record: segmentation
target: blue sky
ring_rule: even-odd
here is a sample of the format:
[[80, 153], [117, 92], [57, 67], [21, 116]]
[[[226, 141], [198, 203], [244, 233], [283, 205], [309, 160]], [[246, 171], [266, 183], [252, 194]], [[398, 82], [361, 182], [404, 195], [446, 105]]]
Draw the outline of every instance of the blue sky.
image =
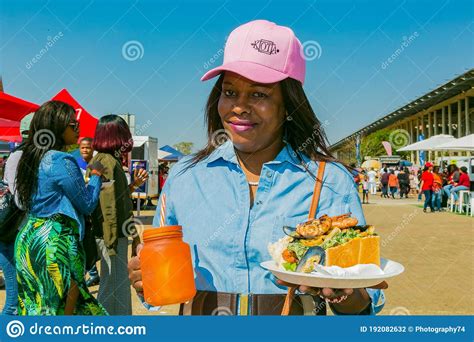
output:
[[[199, 148], [205, 141], [203, 109], [213, 81], [201, 83], [199, 79], [206, 70], [222, 62], [221, 49], [230, 30], [252, 19], [265, 19], [291, 27], [302, 42], [314, 41], [319, 44], [318, 58], [308, 61], [305, 90], [332, 143], [467, 70], [473, 67], [474, 4], [469, 1], [276, 1], [93, 1], [10, 1], [0, 0], [1, 7], [0, 32], [0, 69], [6, 92], [37, 103], [45, 102], [63, 88], [67, 88], [86, 109], [97, 117], [109, 113], [135, 113], [141, 135], [157, 136], [161, 145], [191, 140]], [[135, 40], [139, 45], [139, 57], [123, 54], [124, 45]], [[410, 42], [393, 61], [387, 63], [388, 59], [406, 40]]]

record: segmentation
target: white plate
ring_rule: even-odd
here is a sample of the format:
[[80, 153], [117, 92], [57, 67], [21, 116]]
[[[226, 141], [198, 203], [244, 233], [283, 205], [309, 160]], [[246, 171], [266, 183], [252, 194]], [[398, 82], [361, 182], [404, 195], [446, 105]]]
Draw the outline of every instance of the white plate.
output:
[[380, 267], [384, 271], [384, 275], [368, 276], [364, 276], [338, 277], [326, 275], [319, 273], [305, 273], [286, 271], [278, 268], [277, 264], [272, 260], [260, 263], [262, 267], [270, 271], [277, 278], [286, 282], [314, 287], [341, 288], [359, 288], [370, 287], [378, 284], [383, 281], [401, 274], [404, 270], [404, 268], [401, 264], [391, 260], [382, 258]]

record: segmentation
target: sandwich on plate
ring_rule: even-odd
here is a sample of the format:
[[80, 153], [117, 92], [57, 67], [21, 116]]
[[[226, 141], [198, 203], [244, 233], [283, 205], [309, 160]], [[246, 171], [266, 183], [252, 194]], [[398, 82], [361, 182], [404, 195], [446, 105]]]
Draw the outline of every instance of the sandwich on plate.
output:
[[313, 271], [315, 264], [326, 266], [337, 266], [345, 268], [360, 264], [375, 264], [380, 266], [380, 237], [375, 234], [373, 225], [357, 226], [358, 220], [349, 214], [332, 217], [323, 214], [320, 218], [299, 224], [296, 228], [288, 227], [283, 227], [286, 236], [274, 243], [269, 245], [268, 249], [270, 254], [279, 267], [289, 271], [309, 273]]

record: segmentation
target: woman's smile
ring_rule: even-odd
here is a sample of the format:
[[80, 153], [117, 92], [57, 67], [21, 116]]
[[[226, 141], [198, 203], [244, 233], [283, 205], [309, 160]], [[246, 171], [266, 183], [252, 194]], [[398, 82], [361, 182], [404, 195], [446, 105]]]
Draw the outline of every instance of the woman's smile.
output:
[[252, 122], [249, 120], [244, 120], [237, 119], [233, 120], [230, 120], [228, 123], [229, 125], [233, 131], [238, 133], [245, 132], [249, 131], [253, 129], [257, 126], [257, 124]]

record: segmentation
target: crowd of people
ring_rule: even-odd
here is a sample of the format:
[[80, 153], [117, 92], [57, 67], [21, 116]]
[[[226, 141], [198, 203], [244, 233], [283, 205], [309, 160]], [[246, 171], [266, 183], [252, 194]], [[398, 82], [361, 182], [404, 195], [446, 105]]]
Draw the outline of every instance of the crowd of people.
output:
[[369, 204], [369, 195], [376, 195], [379, 189], [381, 198], [408, 198], [408, 195], [418, 188], [419, 181], [415, 171], [411, 171], [406, 167], [388, 167], [384, 165], [379, 171], [374, 168], [366, 169], [356, 169], [352, 164], [354, 179], [358, 187], [362, 189], [363, 199], [363, 204]]
[[354, 179], [362, 191], [362, 198], [363, 204], [369, 204], [369, 195], [376, 195], [379, 187], [381, 198], [409, 198], [409, 194], [418, 195], [419, 201], [424, 196], [423, 212], [427, 212], [428, 206], [431, 212], [442, 211], [448, 201], [453, 201], [453, 205], [459, 205], [459, 199], [458, 192], [462, 190], [469, 190], [470, 186], [470, 181], [466, 166], [458, 168], [455, 164], [448, 165], [442, 173], [440, 166], [436, 166], [430, 162], [426, 162], [422, 169], [417, 170], [413, 168], [411, 170], [407, 167], [387, 167], [385, 164], [379, 171], [372, 168], [365, 170], [356, 169], [352, 164]]
[[[141, 169], [134, 172], [132, 182], [127, 181], [126, 157], [133, 147], [132, 135], [126, 122], [118, 115], [106, 115], [99, 120], [94, 139], [84, 137], [79, 143], [80, 155], [76, 156], [66, 151], [78, 142], [79, 126], [74, 108], [61, 101], [50, 101], [43, 104], [35, 113], [23, 118], [22, 125], [26, 122], [27, 130], [22, 131], [23, 141], [10, 155], [5, 163], [4, 182], [12, 196], [16, 214], [9, 216], [8, 228], [2, 221], [2, 238], [0, 242], [0, 264], [5, 276], [6, 298], [3, 313], [14, 315], [52, 315], [69, 314], [92, 315], [128, 315], [132, 314], [131, 297], [127, 270], [129, 237], [133, 238], [133, 252], [139, 241], [133, 222], [131, 192], [147, 180], [148, 173]], [[97, 299], [89, 293], [88, 285], [94, 285], [100, 282]], [[90, 270], [90, 277], [86, 283], [85, 270]], [[100, 277], [95, 264], [100, 259]], [[7, 228], [11, 233], [8, 239], [3, 233]]]

